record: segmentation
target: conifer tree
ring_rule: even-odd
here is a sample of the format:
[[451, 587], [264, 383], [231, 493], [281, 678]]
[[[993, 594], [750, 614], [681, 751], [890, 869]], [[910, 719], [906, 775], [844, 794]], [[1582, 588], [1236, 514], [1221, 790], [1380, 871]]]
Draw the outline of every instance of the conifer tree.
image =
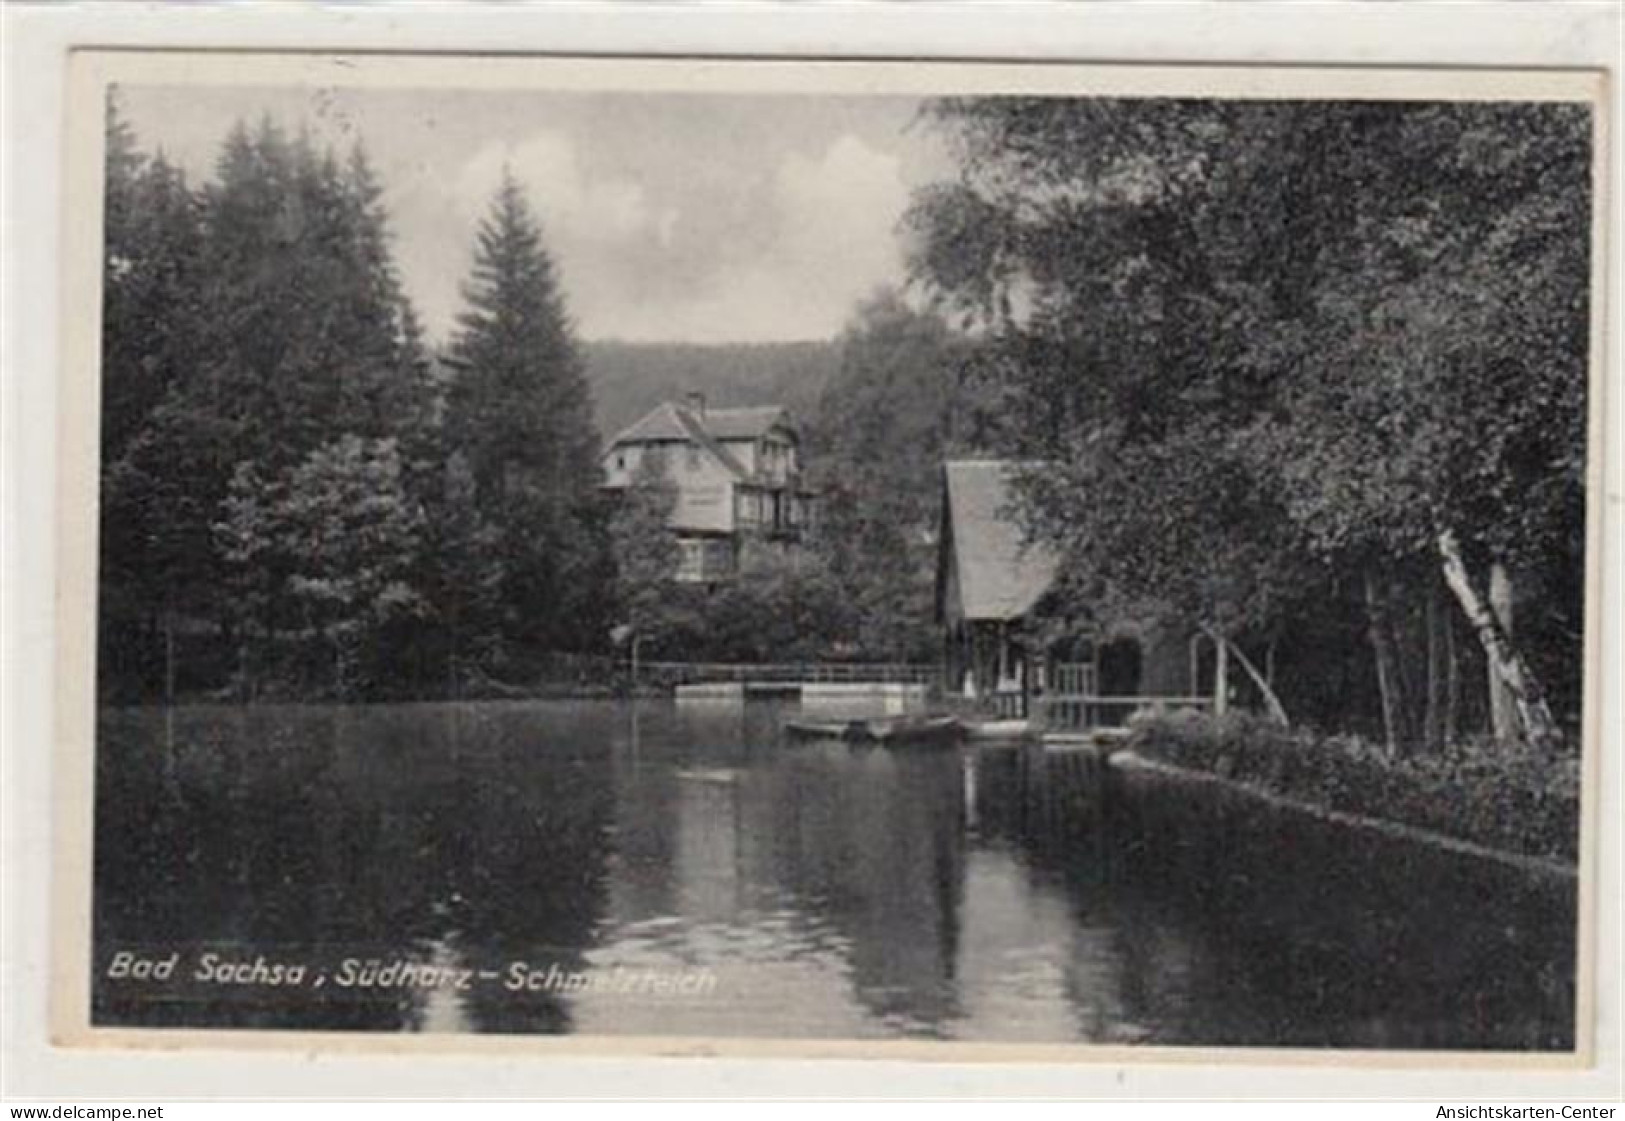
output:
[[140, 152], [135, 134], [121, 115], [115, 95], [108, 102], [104, 227], [105, 249], [102, 330], [102, 499], [100, 509], [101, 640], [110, 676], [159, 688], [159, 667], [169, 668], [175, 612], [198, 601], [199, 575], [209, 567], [207, 541], [200, 550], [186, 547], [169, 522], [188, 489], [184, 464], [176, 449], [156, 439], [169, 397], [196, 363], [202, 230], [196, 200], [180, 172], [160, 152], [150, 157]]
[[[223, 548], [220, 528], [245, 509], [274, 510], [314, 462], [349, 463], [340, 453], [358, 439], [369, 449], [388, 441], [406, 506], [420, 508], [439, 481], [436, 409], [426, 345], [395, 273], [381, 189], [359, 144], [345, 161], [319, 149], [306, 132], [291, 137], [267, 117], [254, 128], [240, 122], [223, 141], [213, 183], [194, 193], [161, 154], [145, 157], [113, 104], [108, 118], [108, 268], [104, 322], [104, 451], [103, 556], [109, 602], [150, 631], [179, 613], [196, 622], [213, 620], [255, 649], [250, 664], [308, 621], [307, 600], [289, 582], [305, 558], [271, 540], [254, 554], [257, 594], [238, 597], [247, 562], [241, 549]], [[365, 554], [346, 539], [323, 546], [340, 565]], [[330, 524], [369, 533], [364, 517], [335, 517]], [[417, 572], [422, 558], [406, 557], [406, 569]], [[325, 575], [338, 582], [363, 573]], [[360, 490], [334, 488], [340, 498]]]
[[537, 222], [517, 182], [506, 171], [489, 213], [478, 229], [471, 275], [463, 290], [466, 303], [450, 353], [458, 372], [448, 402], [450, 437], [467, 457], [481, 514], [501, 532], [509, 636], [529, 646], [577, 647], [600, 637], [603, 597], [591, 587], [605, 572], [604, 520], [598, 494], [598, 443], [589, 388], [557, 275]]

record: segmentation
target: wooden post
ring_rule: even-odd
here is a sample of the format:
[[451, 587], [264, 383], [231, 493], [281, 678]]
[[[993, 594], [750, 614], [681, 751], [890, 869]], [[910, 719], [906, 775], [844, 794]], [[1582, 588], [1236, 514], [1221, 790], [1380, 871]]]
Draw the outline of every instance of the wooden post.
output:
[[1221, 635], [1215, 638], [1214, 710], [1216, 716], [1223, 717], [1228, 713], [1228, 644]]
[[[1216, 663], [1216, 675], [1224, 675], [1227, 695], [1228, 655], [1233, 654], [1245, 673], [1257, 687], [1273, 720], [1284, 727], [1290, 724], [1289, 718], [1272, 685], [1265, 675], [1261, 673], [1239, 646], [1233, 643], [1219, 631], [1208, 628], [1207, 633], [1214, 644], [1216, 651], [1224, 660]], [[1217, 694], [1215, 700], [1216, 714], [1222, 715]]]

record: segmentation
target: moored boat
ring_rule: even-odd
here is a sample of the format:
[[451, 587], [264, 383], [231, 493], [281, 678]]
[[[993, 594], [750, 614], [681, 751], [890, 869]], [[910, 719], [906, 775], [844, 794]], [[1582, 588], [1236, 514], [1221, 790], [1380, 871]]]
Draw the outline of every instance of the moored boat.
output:
[[1026, 719], [988, 719], [965, 721], [963, 725], [966, 738], [973, 741], [991, 741], [1023, 739], [1033, 733], [1032, 723]]
[[850, 742], [891, 745], [946, 744], [957, 742], [964, 730], [958, 719], [952, 716], [906, 716], [891, 717], [821, 720], [797, 719], [785, 720], [783, 727], [787, 734], [801, 739], [838, 739]]

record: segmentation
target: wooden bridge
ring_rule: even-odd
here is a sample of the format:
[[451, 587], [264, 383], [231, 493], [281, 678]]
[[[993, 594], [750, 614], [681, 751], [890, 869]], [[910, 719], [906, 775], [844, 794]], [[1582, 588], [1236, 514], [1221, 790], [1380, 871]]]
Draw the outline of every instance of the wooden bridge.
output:
[[942, 667], [936, 664], [904, 663], [833, 663], [811, 662], [777, 663], [726, 663], [645, 661], [639, 663], [639, 674], [646, 680], [670, 685], [739, 683], [757, 686], [820, 684], [890, 684], [935, 687], [941, 683]]
[[1142, 712], [1161, 714], [1182, 710], [1211, 711], [1214, 698], [1204, 695], [1106, 694], [1099, 691], [1096, 667], [1089, 663], [1063, 663], [1050, 667], [1051, 689], [1030, 694], [1023, 690], [997, 691], [992, 697], [994, 711], [999, 717], [1009, 719], [1032, 719], [1040, 727], [1052, 733], [1079, 733], [1124, 729], [1133, 715]]

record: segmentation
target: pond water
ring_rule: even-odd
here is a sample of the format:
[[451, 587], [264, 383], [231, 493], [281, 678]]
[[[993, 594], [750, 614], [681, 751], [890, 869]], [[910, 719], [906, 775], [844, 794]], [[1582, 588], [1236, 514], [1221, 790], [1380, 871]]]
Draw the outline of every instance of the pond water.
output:
[[822, 1038], [927, 1038], [1217, 1045], [1558, 1049], [1573, 1047], [1574, 884], [1541, 885], [1480, 862], [1352, 833], [1200, 786], [1094, 769], [1085, 757], [1010, 745], [898, 752], [783, 740], [777, 704], [683, 706], [649, 701], [106, 710], [100, 717], [92, 1018], [99, 1024]]

